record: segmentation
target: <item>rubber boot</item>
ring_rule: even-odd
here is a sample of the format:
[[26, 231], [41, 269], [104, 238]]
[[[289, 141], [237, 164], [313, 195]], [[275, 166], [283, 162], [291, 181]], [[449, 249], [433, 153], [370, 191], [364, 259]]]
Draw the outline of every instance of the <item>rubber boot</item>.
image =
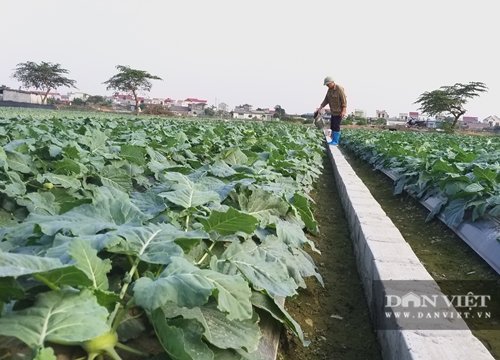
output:
[[338, 132], [333, 132], [332, 135], [332, 141], [329, 142], [328, 145], [338, 145], [340, 140], [340, 136], [341, 132], [340, 131]]

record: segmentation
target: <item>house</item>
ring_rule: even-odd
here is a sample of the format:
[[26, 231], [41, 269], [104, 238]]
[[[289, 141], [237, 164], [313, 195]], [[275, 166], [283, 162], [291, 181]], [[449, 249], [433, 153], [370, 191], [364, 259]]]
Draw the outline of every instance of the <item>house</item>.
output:
[[170, 98], [166, 98], [165, 100], [164, 98], [163, 104], [168, 107], [173, 105], [175, 104], [175, 100]]
[[376, 117], [379, 119], [388, 119], [389, 117], [388, 113], [384, 110], [376, 110]]
[[192, 103], [200, 103], [207, 104], [207, 100], [200, 99], [194, 98], [188, 98], [183, 101], [189, 104]]
[[130, 106], [131, 104], [135, 104], [135, 102], [133, 96], [129, 94], [124, 94], [114, 93], [111, 98], [113, 105], [126, 106]]
[[242, 105], [235, 107], [234, 112], [251, 112], [253, 110], [253, 106], [249, 104], [246, 104]]
[[420, 116], [419, 112], [409, 112], [408, 117], [408, 119], [419, 120]]
[[[68, 100], [71, 102], [75, 100], [76, 99], [81, 99], [82, 101], [86, 101], [89, 97], [89, 95], [85, 93], [81, 92], [71, 92], [67, 94]], [[63, 99], [58, 99], [61, 100]]]
[[479, 123], [478, 117], [467, 116], [463, 116], [462, 120], [463, 122], [463, 124], [470, 124]]
[[37, 92], [11, 89], [3, 86], [0, 90], [0, 101], [9, 101], [21, 103], [38, 104], [42, 104], [43, 95]]
[[173, 105], [169, 107], [169, 111], [171, 111], [174, 115], [179, 116], [185, 116], [190, 115], [190, 108], [187, 106], [183, 106]]
[[176, 106], [179, 108], [183, 107], [187, 107], [189, 109], [188, 113], [190, 116], [194, 116], [203, 115], [204, 113], [205, 108], [207, 105], [207, 100], [195, 98], [186, 98], [186, 99], [172, 103], [172, 105], [170, 105], [170, 109], [172, 106]]
[[274, 114], [274, 110], [266, 109], [258, 109], [253, 111], [252, 112], [253, 118], [255, 119], [268, 121], [273, 119]]
[[170, 98], [164, 99], [164, 104], [169, 110], [178, 115], [187, 116], [187, 115], [192, 116], [196, 116], [203, 115], [205, 111], [204, 111], [207, 104], [207, 100], [195, 98], [187, 98], [183, 100], [175, 100]]
[[206, 104], [207, 103], [192, 103], [188, 106], [190, 115], [193, 116], [203, 115]]
[[500, 126], [500, 117], [495, 115], [492, 115], [482, 120], [482, 123], [487, 124], [491, 127]]
[[440, 120], [436, 118], [437, 119], [428, 119], [427, 122], [427, 127], [430, 128], [435, 129], [441, 127], [442, 120]]
[[253, 105], [245, 104], [240, 106], [235, 107], [232, 113], [232, 117], [236, 119], [245, 119], [266, 120], [264, 121], [272, 120], [274, 114], [274, 110], [257, 108], [259, 109], [253, 111]]
[[[386, 121], [386, 125], [391, 126], [405, 126], [407, 122], [408, 121], [400, 118], [402, 117], [390, 117], [385, 119]], [[379, 119], [381, 119], [380, 117]]]
[[201, 106], [206, 106], [207, 104], [207, 100], [195, 98], [185, 98], [187, 99], [177, 101], [177, 105], [184, 106], [190, 106], [194, 104]]
[[224, 112], [228, 112], [229, 107], [228, 106], [226, 103], [222, 102], [218, 104], [217, 109], [220, 111]]
[[469, 130], [476, 130], [481, 131], [485, 129], [489, 129], [491, 127], [488, 125], [490, 124], [477, 122], [478, 123], [475, 123], [463, 124], [462, 127]]
[[354, 112], [354, 116], [358, 118], [365, 118], [366, 116], [365, 117], [365, 113], [364, 111], [359, 109], [355, 109]]
[[490, 128], [490, 124], [487, 122], [483, 122], [479, 121], [478, 117], [467, 116], [463, 116], [461, 124], [461, 127], [470, 130], [482, 130]]
[[246, 104], [244, 105], [236, 106], [233, 111], [232, 113], [232, 117], [236, 119], [251, 119], [252, 117], [252, 105]]
[[204, 109], [205, 105], [197, 104], [190, 104], [188, 107], [189, 111], [189, 115], [192, 116], [204, 115]]
[[488, 123], [483, 123], [479, 121], [478, 117], [466, 116], [462, 117], [460, 126], [465, 129], [472, 130], [482, 130], [490, 127]]
[[144, 99], [143, 103], [147, 105], [164, 105], [164, 99], [162, 98], [144, 98]]
[[[135, 110], [135, 100], [134, 96], [130, 94], [126, 94], [114, 93], [110, 99], [111, 100], [113, 105], [118, 106], [129, 108], [131, 111]], [[138, 96], [138, 100], [139, 104], [143, 104], [145, 102], [145, 98], [143, 97]]]
[[69, 104], [70, 102], [69, 97], [66, 93], [66, 95], [61, 95], [60, 99], [59, 101], [64, 104]]

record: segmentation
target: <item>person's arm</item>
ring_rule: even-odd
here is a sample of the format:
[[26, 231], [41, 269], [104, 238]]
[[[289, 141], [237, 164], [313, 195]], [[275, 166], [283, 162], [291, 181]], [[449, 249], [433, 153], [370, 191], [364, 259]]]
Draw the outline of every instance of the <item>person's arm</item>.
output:
[[323, 101], [320, 105], [318, 109], [318, 113], [320, 111], [328, 104], [328, 99], [326, 94], [325, 97]]

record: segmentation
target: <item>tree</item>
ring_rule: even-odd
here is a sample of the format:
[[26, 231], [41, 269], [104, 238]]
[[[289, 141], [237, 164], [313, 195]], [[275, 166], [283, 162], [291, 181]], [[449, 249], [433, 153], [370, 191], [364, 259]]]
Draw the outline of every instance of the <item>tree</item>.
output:
[[274, 106], [275, 112], [273, 116], [274, 118], [278, 118], [283, 119], [286, 115], [286, 111], [279, 105]]
[[212, 117], [216, 115], [216, 110], [215, 106], [212, 105], [211, 107], [208, 107], [204, 109], [204, 115], [207, 116]]
[[13, 77], [20, 81], [24, 87], [29, 88], [31, 87], [44, 92], [42, 102], [45, 103], [50, 90], [55, 89], [61, 86], [68, 87], [76, 87], [73, 85], [77, 82], [68, 78], [63, 75], [68, 73], [68, 70], [61, 68], [61, 64], [55, 64], [48, 62], [42, 62], [39, 64], [29, 61], [27, 62], [17, 64]]
[[152, 84], [150, 80], [163, 80], [159, 77], [151, 74], [146, 71], [129, 68], [129, 66], [117, 65], [116, 68], [119, 72], [103, 83], [107, 85], [107, 90], [114, 89], [119, 91], [130, 92], [134, 96], [135, 104], [135, 108], [138, 113], [139, 110], [138, 91], [150, 91], [152, 87]]
[[471, 82], [467, 84], [456, 83], [454, 86], [443, 86], [439, 89], [422, 93], [414, 104], [420, 104], [420, 110], [421, 110], [431, 116], [451, 114], [453, 118], [451, 129], [455, 127], [459, 118], [466, 113], [464, 106], [469, 99], [480, 95], [479, 93], [487, 91], [487, 88], [485, 84], [481, 82]]
[[102, 96], [98, 95], [92, 95], [94, 96], [89, 96], [86, 101], [86, 103], [104, 106], [109, 106], [111, 105], [111, 101]]
[[83, 99], [79, 98], [75, 98], [72, 102], [72, 105], [81, 106], [87, 105], [86, 104], [86, 103]]

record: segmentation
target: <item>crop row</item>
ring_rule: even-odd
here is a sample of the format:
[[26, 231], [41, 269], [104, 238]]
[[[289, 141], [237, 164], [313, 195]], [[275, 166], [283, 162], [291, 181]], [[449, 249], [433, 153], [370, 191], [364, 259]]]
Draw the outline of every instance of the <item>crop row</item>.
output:
[[429, 215], [429, 219], [441, 213], [449, 225], [457, 225], [466, 217], [474, 221], [484, 216], [500, 217], [500, 137], [492, 137], [406, 132], [393, 132], [389, 131], [379, 132], [367, 130], [348, 130], [343, 133], [343, 145], [377, 168], [389, 170], [397, 176], [394, 193], [399, 195], [404, 189], [420, 199], [425, 199], [432, 196], [439, 198], [439, 203]]
[[304, 249], [306, 245], [317, 251], [306, 233], [317, 234], [319, 230], [312, 212], [310, 193], [322, 167], [322, 149], [318, 132], [311, 128], [273, 124], [188, 121], [110, 116], [69, 115], [62, 118], [35, 112], [31, 115], [0, 111], [0, 250], [0, 335], [17, 338], [27, 345], [37, 359], [56, 359], [50, 344], [78, 345], [86, 351], [88, 360], [104, 354], [114, 359], [120, 358], [116, 348], [140, 353], [123, 343], [144, 335], [152, 327], [160, 344], [172, 359], [255, 359], [261, 334], [258, 324], [261, 316], [269, 316], [281, 322], [304, 341], [301, 328], [275, 299], [295, 295], [299, 287], [305, 287], [304, 277], [313, 276], [322, 281], [313, 261]]

